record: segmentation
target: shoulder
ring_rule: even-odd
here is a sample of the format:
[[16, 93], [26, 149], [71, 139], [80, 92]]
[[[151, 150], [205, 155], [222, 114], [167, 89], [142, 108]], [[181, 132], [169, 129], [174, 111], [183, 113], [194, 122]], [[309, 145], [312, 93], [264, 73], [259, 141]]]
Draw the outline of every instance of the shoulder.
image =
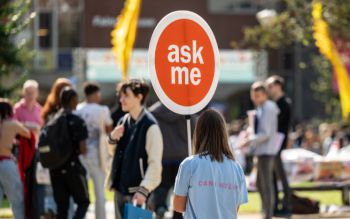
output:
[[72, 113], [68, 114], [67, 116], [70, 122], [72, 122], [74, 124], [81, 124], [85, 125], [85, 123], [83, 119], [79, 116]]
[[181, 162], [180, 167], [183, 168], [191, 168], [191, 167], [194, 163], [198, 162], [199, 158], [200, 159], [198, 155], [193, 155], [191, 156], [190, 156], [186, 158]]
[[23, 107], [24, 103], [23, 104], [23, 100], [21, 100], [16, 103], [15, 104], [13, 108], [15, 109], [13, 110], [18, 110], [18, 109]]
[[108, 107], [109, 106], [101, 105], [97, 105], [98, 110], [105, 116], [108, 115], [106, 116], [110, 116], [110, 111]]
[[284, 98], [283, 99], [286, 105], [291, 106], [292, 102], [292, 100], [288, 97], [284, 96]]
[[279, 113], [279, 109], [276, 103], [270, 100], [267, 100], [265, 104], [264, 109], [269, 111], [270, 113], [272, 112]]
[[144, 114], [144, 118], [143, 118], [148, 124], [149, 122], [150, 127], [151, 126], [155, 124], [159, 124], [158, 123], [156, 119], [149, 111], [145, 109]]
[[239, 163], [237, 161], [233, 160], [227, 159], [228, 161], [233, 167], [236, 173], [239, 177], [239, 178], [244, 179], [245, 177], [243, 169]]
[[5, 120], [3, 123], [9, 127], [11, 127], [18, 128], [23, 126], [24, 125], [17, 120], [15, 119], [7, 119], [9, 120]]
[[37, 101], [35, 105], [36, 109], [41, 110], [42, 110], [42, 105], [39, 103]]

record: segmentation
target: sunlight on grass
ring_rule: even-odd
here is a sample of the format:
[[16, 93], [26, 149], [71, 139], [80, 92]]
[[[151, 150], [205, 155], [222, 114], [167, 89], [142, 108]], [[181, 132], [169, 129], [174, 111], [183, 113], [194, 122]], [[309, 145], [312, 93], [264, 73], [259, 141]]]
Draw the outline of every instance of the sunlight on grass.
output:
[[[93, 184], [92, 180], [89, 180], [88, 182], [89, 194], [90, 198], [90, 202], [93, 203], [95, 202], [95, 197]], [[114, 192], [107, 190], [105, 190], [106, 201], [114, 201]]]
[[[311, 198], [312, 199], [319, 200], [321, 205], [330, 205], [332, 204], [341, 206], [342, 205], [341, 196], [341, 192], [339, 191], [307, 191], [305, 192], [298, 192], [296, 193], [298, 196]], [[259, 213], [261, 208], [261, 206], [260, 197], [258, 193], [249, 193], [248, 198], [249, 202], [248, 203], [241, 206], [239, 212], [242, 213]]]

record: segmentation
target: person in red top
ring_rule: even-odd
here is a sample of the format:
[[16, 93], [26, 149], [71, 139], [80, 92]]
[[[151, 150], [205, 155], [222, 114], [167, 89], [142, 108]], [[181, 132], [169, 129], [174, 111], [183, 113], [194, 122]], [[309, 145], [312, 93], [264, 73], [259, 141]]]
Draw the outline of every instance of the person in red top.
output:
[[40, 129], [43, 124], [43, 121], [41, 117], [41, 112], [42, 108], [41, 106], [37, 101], [37, 100], [39, 93], [39, 89], [38, 91], [39, 86], [37, 82], [33, 80], [28, 80], [24, 83], [22, 93], [23, 97], [20, 101], [15, 104], [14, 109], [14, 118], [21, 122], [25, 125], [25, 127], [31, 130], [35, 133], [39, 133]]

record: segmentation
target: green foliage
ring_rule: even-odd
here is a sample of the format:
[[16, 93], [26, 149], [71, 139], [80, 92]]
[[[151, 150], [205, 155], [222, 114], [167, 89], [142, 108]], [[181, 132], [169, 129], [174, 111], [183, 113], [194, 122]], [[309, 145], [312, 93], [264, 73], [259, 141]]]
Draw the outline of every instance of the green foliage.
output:
[[[259, 25], [244, 29], [244, 39], [243, 46], [258, 49], [276, 48], [287, 47], [295, 43], [301, 43], [305, 46], [312, 46], [313, 44], [312, 18], [311, 14], [312, 10], [312, 1], [308, 0], [283, 0], [286, 6], [285, 10], [278, 14], [271, 24], [267, 25]], [[350, 40], [350, 14], [350, 0], [323, 0], [323, 16], [329, 25], [332, 37], [337, 37], [346, 40]]]
[[[0, 5], [0, 97], [9, 97], [23, 82], [26, 76], [26, 62], [32, 55], [28, 52], [27, 43], [25, 40], [17, 43], [14, 38], [25, 29], [34, 17], [35, 13], [29, 13], [31, 2], [30, 0], [19, 0], [15, 1], [11, 0], [1, 0]], [[21, 76], [15, 81], [10, 84], [8, 84], [5, 78], [11, 75], [21, 73]]]
[[312, 64], [316, 70], [319, 74], [318, 78], [311, 84], [311, 88], [315, 91], [315, 96], [319, 101], [323, 103], [325, 107], [325, 111], [331, 121], [340, 121], [341, 117], [340, 101], [338, 96], [334, 94], [333, 87], [333, 80], [332, 67], [330, 63], [322, 56], [314, 56], [312, 59]]
[[[276, 18], [269, 25], [258, 25], [253, 27], [249, 27], [244, 30], [244, 39], [242, 46], [247, 48], [262, 49], [276, 49], [289, 47], [299, 43], [305, 47], [315, 47], [313, 36], [312, 9], [312, 0], [284, 0], [285, 9], [281, 12], [277, 14]], [[315, 82], [310, 85], [315, 93], [315, 97], [325, 105], [325, 110], [330, 120], [339, 120], [341, 116], [340, 111], [340, 106], [339, 97], [334, 94], [332, 87], [333, 80], [332, 75], [332, 67], [328, 61], [324, 57], [319, 54], [313, 54], [312, 65], [319, 74]], [[350, 42], [350, 0], [321, 0], [323, 7], [323, 17], [329, 25], [330, 33], [333, 39], [340, 39], [345, 42]], [[297, 67], [306, 66], [304, 62]]]

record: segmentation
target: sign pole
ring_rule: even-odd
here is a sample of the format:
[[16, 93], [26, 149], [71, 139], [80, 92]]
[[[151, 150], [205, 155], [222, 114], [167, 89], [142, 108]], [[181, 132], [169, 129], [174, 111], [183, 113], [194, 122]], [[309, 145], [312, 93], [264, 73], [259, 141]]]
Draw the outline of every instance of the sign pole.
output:
[[187, 126], [187, 131], [188, 147], [188, 153], [190, 157], [192, 154], [192, 146], [191, 131], [191, 117], [190, 115], [186, 115], [185, 118], [186, 118]]

